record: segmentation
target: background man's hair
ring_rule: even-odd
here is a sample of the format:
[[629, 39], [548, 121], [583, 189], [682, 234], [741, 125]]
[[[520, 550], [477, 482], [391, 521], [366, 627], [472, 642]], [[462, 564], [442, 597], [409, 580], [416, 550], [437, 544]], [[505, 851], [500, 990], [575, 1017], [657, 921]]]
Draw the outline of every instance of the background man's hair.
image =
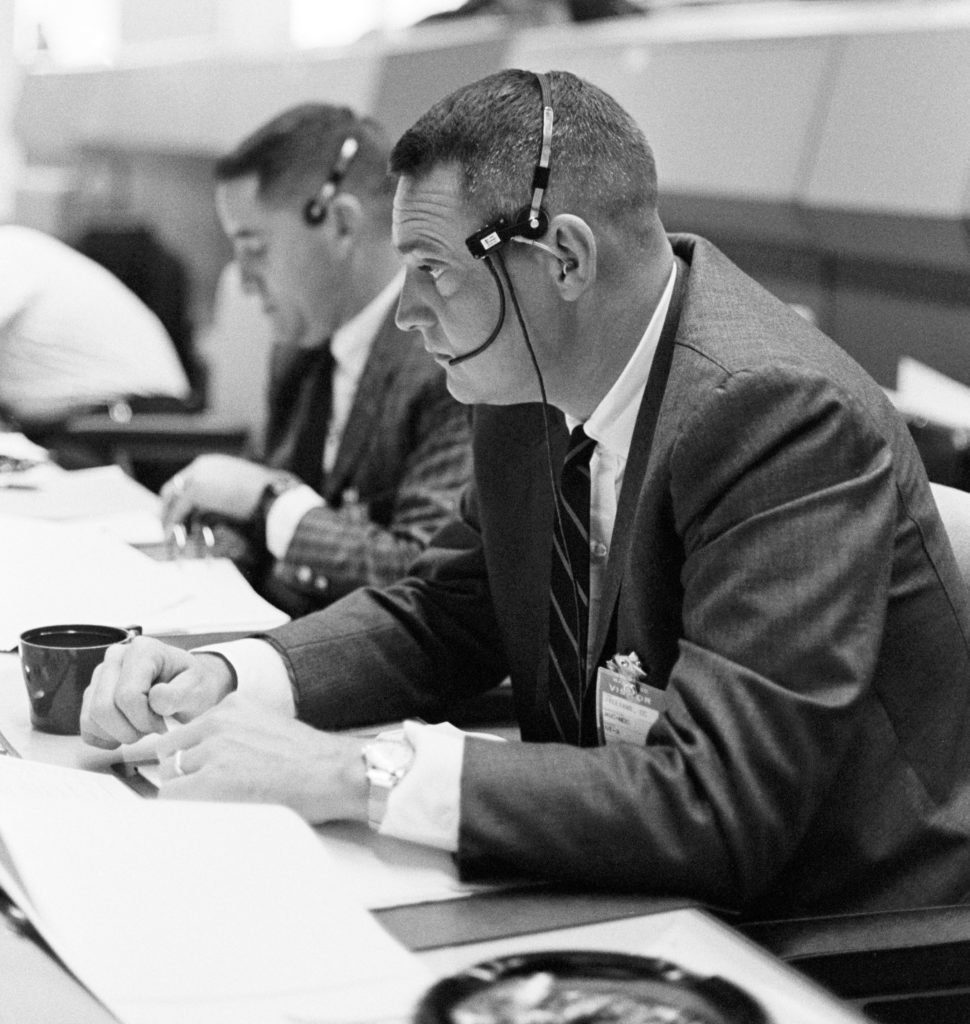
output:
[[389, 199], [393, 195], [394, 181], [387, 168], [390, 144], [384, 129], [374, 120], [359, 116], [347, 107], [318, 103], [307, 103], [285, 110], [241, 141], [234, 149], [217, 160], [214, 169], [216, 181], [228, 181], [256, 174], [259, 197], [272, 203], [296, 198], [304, 201], [316, 194], [329, 177], [343, 142], [351, 134], [358, 140], [359, 148], [348, 169], [342, 188], [354, 193]]
[[[391, 172], [418, 179], [438, 165], [458, 165], [465, 200], [488, 222], [499, 216], [511, 216], [530, 202], [532, 173], [539, 153], [542, 130], [540, 89], [534, 73], [510, 68], [459, 89], [436, 104], [399, 138], [390, 155]], [[646, 138], [631, 116], [607, 93], [569, 72], [547, 71], [555, 117], [549, 187], [543, 204], [550, 216], [564, 212], [601, 217], [638, 235], [646, 215], [656, 212], [657, 188], [654, 158]]]

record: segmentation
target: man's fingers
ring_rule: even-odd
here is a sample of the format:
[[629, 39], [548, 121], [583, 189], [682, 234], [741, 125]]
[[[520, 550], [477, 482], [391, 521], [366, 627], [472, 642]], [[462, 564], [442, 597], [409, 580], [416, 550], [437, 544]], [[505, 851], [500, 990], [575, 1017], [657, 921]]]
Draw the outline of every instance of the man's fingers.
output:
[[194, 509], [194, 504], [190, 493], [187, 489], [177, 492], [173, 492], [168, 495], [163, 494], [162, 517], [163, 527], [167, 533], [177, 524], [186, 522], [190, 517]]
[[199, 691], [201, 683], [200, 674], [193, 669], [182, 673], [169, 683], [159, 683], [152, 688], [148, 696], [148, 704], [154, 714], [162, 718], [174, 718], [178, 716], [193, 717], [203, 709]]
[[82, 703], [81, 722], [82, 736], [91, 737], [95, 745], [102, 746], [133, 742], [148, 733], [161, 731], [164, 727], [162, 719], [149, 706], [148, 693], [157, 681], [169, 679], [192, 664], [192, 659], [187, 653], [144, 637], [136, 637], [131, 642], [110, 647], [103, 662], [95, 671]]

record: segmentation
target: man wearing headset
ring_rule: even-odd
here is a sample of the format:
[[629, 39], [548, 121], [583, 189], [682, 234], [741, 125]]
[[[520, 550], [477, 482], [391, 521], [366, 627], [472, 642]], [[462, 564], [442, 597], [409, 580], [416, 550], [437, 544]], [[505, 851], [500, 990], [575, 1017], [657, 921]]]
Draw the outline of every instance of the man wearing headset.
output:
[[443, 372], [428, 359], [417, 336], [401, 332], [392, 321], [403, 275], [390, 235], [394, 180], [386, 171], [390, 145], [381, 126], [342, 107], [313, 102], [286, 110], [255, 131], [215, 164], [219, 221], [231, 241], [243, 285], [258, 296], [275, 329], [270, 376], [268, 419], [260, 461], [213, 454], [201, 456], [161, 488], [167, 527], [201, 517], [218, 523], [221, 545], [245, 566], [264, 595], [293, 615], [327, 604], [360, 584], [386, 584], [400, 577], [437, 528], [454, 513], [461, 488], [471, 474], [468, 414], [447, 392]]
[[[439, 533], [408, 579], [386, 590], [361, 590], [322, 612], [214, 653], [191, 655], [144, 639], [110, 652], [86, 699], [82, 727], [87, 740], [107, 747], [162, 728], [162, 714], [186, 722], [159, 739], [164, 796], [279, 800], [313, 820], [368, 817], [384, 833], [453, 850], [464, 873], [496, 867], [581, 885], [686, 896], [760, 915], [862, 910], [959, 901], [970, 891], [970, 605], [911, 438], [878, 386], [832, 342], [749, 279], [702, 238], [666, 235], [659, 219], [653, 156], [635, 123], [606, 94], [569, 74], [506, 71], [460, 90], [434, 107], [396, 143], [394, 236], [407, 268], [397, 321], [421, 334], [459, 400], [476, 404], [474, 477], [457, 518]], [[444, 716], [454, 699], [490, 686], [510, 674], [523, 742], [499, 743], [409, 721], [399, 736], [373, 743], [325, 732], [368, 719]]]

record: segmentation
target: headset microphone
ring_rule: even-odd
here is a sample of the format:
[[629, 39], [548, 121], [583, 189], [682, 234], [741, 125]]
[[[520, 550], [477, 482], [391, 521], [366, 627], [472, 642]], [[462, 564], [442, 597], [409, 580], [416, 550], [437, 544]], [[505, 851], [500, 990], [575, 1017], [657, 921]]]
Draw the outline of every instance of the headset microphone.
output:
[[324, 222], [330, 204], [346, 174], [349, 166], [359, 148], [359, 141], [350, 135], [343, 142], [331, 172], [318, 194], [307, 201], [303, 211], [304, 220], [310, 226], [318, 226]]
[[[506, 311], [506, 302], [503, 288], [492, 262], [488, 260], [486, 265], [496, 284], [500, 301], [500, 309], [497, 321], [492, 331], [483, 343], [474, 349], [461, 355], [450, 358], [447, 363], [451, 366], [455, 366], [484, 352], [494, 341], [498, 335], [504, 323]], [[496, 253], [496, 257], [500, 258], [500, 254]]]

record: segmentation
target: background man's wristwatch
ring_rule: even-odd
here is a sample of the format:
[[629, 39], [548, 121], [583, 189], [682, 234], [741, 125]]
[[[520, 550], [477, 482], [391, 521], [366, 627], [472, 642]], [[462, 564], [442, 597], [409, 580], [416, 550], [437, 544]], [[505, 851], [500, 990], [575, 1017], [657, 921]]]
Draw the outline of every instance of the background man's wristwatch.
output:
[[384, 818], [390, 792], [407, 773], [414, 759], [414, 749], [404, 736], [402, 729], [382, 733], [363, 747], [362, 752], [369, 787], [368, 802], [368, 822], [372, 829], [379, 829]]
[[292, 475], [283, 473], [273, 478], [264, 488], [257, 505], [254, 518], [264, 532], [268, 515], [272, 505], [280, 495], [291, 489], [301, 486], [302, 482], [299, 478]]

